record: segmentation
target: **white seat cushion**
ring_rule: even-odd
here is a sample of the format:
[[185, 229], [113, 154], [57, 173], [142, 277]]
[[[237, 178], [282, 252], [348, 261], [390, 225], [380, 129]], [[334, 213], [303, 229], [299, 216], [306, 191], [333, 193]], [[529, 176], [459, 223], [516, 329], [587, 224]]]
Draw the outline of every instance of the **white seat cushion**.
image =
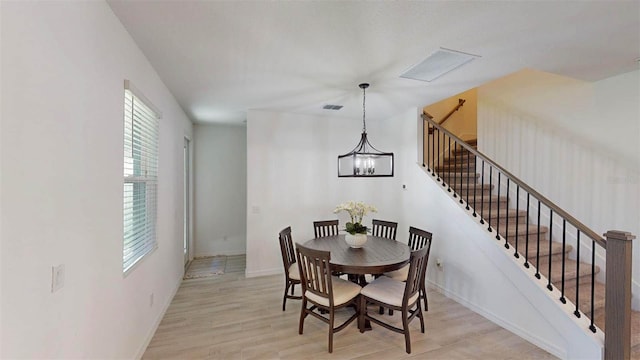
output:
[[300, 277], [298, 265], [297, 263], [293, 263], [289, 268], [288, 270], [289, 276], [290, 279], [299, 280], [300, 280]]
[[[336, 276], [332, 276], [332, 280], [334, 300], [334, 306], [338, 306], [343, 304], [347, 302], [355, 297], [360, 293], [361, 287], [353, 282], [344, 280]], [[325, 297], [319, 296], [308, 291], [304, 293], [308, 299], [313, 301], [321, 305], [329, 306], [329, 299]]]
[[[361, 294], [369, 298], [394, 306], [401, 307], [406, 284], [406, 283], [392, 279], [388, 277], [382, 276], [370, 283], [361, 290]], [[415, 302], [419, 296], [419, 292], [416, 292], [409, 300], [409, 305]]]
[[398, 281], [406, 281], [406, 280], [408, 276], [409, 269], [409, 265], [406, 265], [400, 269], [393, 271], [389, 272], [385, 272], [383, 275]]

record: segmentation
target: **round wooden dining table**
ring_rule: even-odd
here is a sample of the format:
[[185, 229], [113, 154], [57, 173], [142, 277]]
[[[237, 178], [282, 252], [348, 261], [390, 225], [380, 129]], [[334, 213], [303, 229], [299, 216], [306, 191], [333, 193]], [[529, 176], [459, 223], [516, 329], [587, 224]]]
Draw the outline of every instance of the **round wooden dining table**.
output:
[[409, 263], [410, 249], [408, 245], [394, 240], [370, 235], [367, 235], [367, 242], [360, 248], [352, 248], [346, 243], [344, 235], [338, 235], [309, 240], [302, 244], [303, 246], [318, 250], [330, 251], [333, 270], [343, 273], [356, 275], [373, 274], [378, 274], [399, 269]]

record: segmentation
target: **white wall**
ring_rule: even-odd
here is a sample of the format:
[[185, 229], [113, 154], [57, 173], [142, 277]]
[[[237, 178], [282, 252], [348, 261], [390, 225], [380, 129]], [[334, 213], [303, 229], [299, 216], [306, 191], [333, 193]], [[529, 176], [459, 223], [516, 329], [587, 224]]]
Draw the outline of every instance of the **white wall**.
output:
[[[132, 358], [140, 356], [181, 280], [183, 272], [182, 242], [183, 136], [191, 133], [191, 123], [136, 45], [105, 2], [1, 2], [2, 59], [1, 190], [1, 358]], [[158, 249], [145, 259], [126, 277], [122, 276], [123, 126], [124, 79], [130, 79], [163, 113], [160, 126], [158, 209]], [[51, 267], [63, 263], [66, 268], [64, 288], [51, 294]], [[154, 294], [154, 304], [150, 305], [150, 294]]]
[[195, 256], [230, 255], [244, 254], [246, 250], [247, 161], [246, 126], [218, 125], [198, 125], [194, 127], [195, 140], [194, 153], [194, 190]]
[[[478, 113], [479, 149], [596, 232], [601, 234], [612, 229], [628, 231], [640, 236], [640, 114], [640, 71], [631, 72], [593, 83], [588, 83], [552, 74], [531, 70], [526, 70], [479, 88]], [[640, 246], [634, 244], [634, 308], [640, 309]]]
[[[399, 239], [407, 236], [408, 224], [401, 222], [397, 199], [401, 191], [402, 172], [396, 167], [396, 176], [391, 178], [337, 178], [337, 156], [348, 152], [359, 142], [362, 125], [361, 120], [332, 117], [307, 116], [298, 114], [261, 111], [249, 111], [247, 130], [247, 276], [253, 276], [283, 272], [282, 263], [278, 242], [278, 232], [287, 226], [291, 225], [294, 241], [303, 242], [313, 237], [313, 221], [339, 218], [342, 225], [348, 220], [345, 214], [334, 214], [333, 210], [339, 203], [350, 200], [359, 200], [375, 205], [380, 211], [364, 220], [370, 224], [372, 217], [399, 222]], [[367, 120], [367, 133], [372, 144], [380, 150], [392, 152], [398, 150], [399, 142], [397, 131], [392, 130], [398, 125], [391, 121], [381, 121]]]

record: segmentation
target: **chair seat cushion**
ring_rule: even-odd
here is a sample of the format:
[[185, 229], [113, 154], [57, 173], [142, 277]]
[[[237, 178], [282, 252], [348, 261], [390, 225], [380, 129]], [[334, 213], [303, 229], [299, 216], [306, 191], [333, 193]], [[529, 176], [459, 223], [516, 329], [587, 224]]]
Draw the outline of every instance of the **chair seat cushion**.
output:
[[[405, 289], [406, 283], [384, 276], [383, 276], [376, 279], [362, 289], [361, 294], [369, 298], [394, 306], [401, 307]], [[419, 298], [419, 292], [416, 292], [409, 300], [408, 304], [412, 304]]]
[[400, 281], [406, 281], [406, 280], [408, 276], [409, 269], [409, 265], [407, 265], [397, 270], [389, 272], [385, 272], [384, 275], [395, 280]]
[[[361, 287], [353, 282], [344, 280], [336, 276], [332, 276], [332, 280], [334, 300], [334, 306], [338, 306], [348, 302], [355, 297], [360, 293]], [[329, 306], [329, 299], [326, 297], [320, 296], [309, 291], [304, 293], [307, 299], [324, 306]]]
[[300, 280], [300, 277], [298, 265], [297, 263], [293, 263], [289, 268], [288, 271], [290, 280], [291, 279], [296, 280]]

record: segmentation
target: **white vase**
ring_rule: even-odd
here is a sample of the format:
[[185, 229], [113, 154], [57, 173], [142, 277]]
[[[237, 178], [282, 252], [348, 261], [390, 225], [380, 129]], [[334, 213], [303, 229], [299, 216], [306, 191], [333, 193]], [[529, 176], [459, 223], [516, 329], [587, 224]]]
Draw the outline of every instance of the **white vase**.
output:
[[345, 240], [350, 247], [355, 248], [360, 248], [366, 243], [367, 239], [367, 235], [365, 234], [354, 234], [354, 235], [347, 233], [345, 236]]

